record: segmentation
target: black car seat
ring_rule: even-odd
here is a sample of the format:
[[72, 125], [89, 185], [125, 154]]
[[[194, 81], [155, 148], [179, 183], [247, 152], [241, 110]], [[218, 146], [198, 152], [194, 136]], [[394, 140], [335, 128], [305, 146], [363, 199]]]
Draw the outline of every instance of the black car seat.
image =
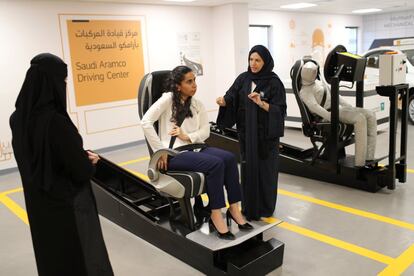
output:
[[[291, 69], [290, 74], [292, 81], [292, 89], [299, 107], [302, 120], [302, 130], [304, 135], [310, 138], [312, 144], [314, 149], [312, 159], [312, 163], [314, 163], [316, 159], [321, 157], [321, 154], [328, 155], [327, 150], [327, 141], [328, 143], [331, 127], [331, 122], [323, 122], [321, 118], [312, 114], [300, 98], [299, 93], [302, 87], [301, 76], [301, 71], [304, 64], [308, 62], [312, 62], [319, 66], [317, 62], [311, 59], [304, 58], [304, 59], [297, 60]], [[339, 123], [339, 131], [338, 156], [341, 157], [345, 157], [345, 147], [354, 143], [353, 130], [353, 125], [349, 124]], [[318, 69], [318, 79], [320, 79], [320, 73]], [[321, 145], [318, 146], [318, 141]]]
[[[191, 150], [205, 146], [204, 144], [191, 144], [174, 149], [170, 148], [163, 149], [153, 152], [147, 140], [146, 141], [151, 157], [147, 173], [151, 185], [162, 195], [170, 199], [176, 200], [179, 202], [182, 220], [191, 230], [195, 230], [194, 210], [191, 203], [191, 198], [196, 198], [195, 203], [195, 211], [205, 211], [200, 195], [205, 192], [205, 178], [203, 173], [190, 171], [174, 171], [170, 170], [164, 171], [160, 171], [157, 167], [157, 162], [161, 155], [166, 153], [170, 156], [174, 156], [185, 150]], [[141, 81], [138, 93], [138, 109], [140, 120], [150, 106], [159, 99], [164, 91], [164, 84], [171, 71], [157, 71], [146, 74]], [[172, 216], [175, 216], [173, 205], [170, 200], [171, 211]], [[154, 123], [154, 128], [158, 134], [158, 123]]]

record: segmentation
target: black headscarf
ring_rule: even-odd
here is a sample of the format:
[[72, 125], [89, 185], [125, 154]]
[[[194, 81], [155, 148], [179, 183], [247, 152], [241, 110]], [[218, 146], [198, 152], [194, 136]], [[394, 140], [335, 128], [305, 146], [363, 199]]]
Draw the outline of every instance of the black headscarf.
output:
[[[266, 160], [269, 154], [266, 141], [263, 137], [259, 138], [259, 125], [264, 124], [265, 120], [264, 116], [269, 116], [262, 111], [261, 114], [257, 105], [252, 101], [246, 99], [245, 106], [245, 154], [243, 180], [243, 207], [245, 215], [249, 218], [255, 219], [259, 219], [261, 210], [260, 209], [260, 181], [258, 172], [260, 171], [259, 164], [259, 157]], [[252, 53], [256, 53], [261, 57], [264, 62], [262, 69], [257, 73], [253, 73], [249, 65], [247, 73], [247, 77], [256, 84], [254, 91], [260, 93], [269, 83], [271, 79], [279, 77], [273, 72], [274, 63], [273, 59], [268, 49], [261, 45], [255, 45], [250, 51], [248, 56], [249, 60]], [[250, 91], [245, 92], [250, 93]]]
[[66, 89], [67, 65], [58, 57], [48, 53], [36, 55], [31, 61], [31, 65], [27, 72], [24, 82], [19, 94], [15, 105], [16, 109], [10, 119], [10, 123], [13, 137], [12, 142], [15, 155], [23, 181], [29, 184], [39, 185], [41, 187], [33, 187], [48, 191], [54, 183], [54, 177], [52, 167], [52, 160], [49, 138], [49, 128], [51, 120], [57, 113], [69, 118], [66, 108]]
[[[268, 185], [269, 180], [263, 180], [264, 175], [259, 175], [261, 170], [260, 166], [264, 164], [273, 164], [274, 160], [269, 158], [270, 150], [278, 141], [279, 136], [273, 133], [280, 133], [279, 129], [275, 130], [273, 128], [278, 127], [282, 128], [284, 125], [284, 119], [286, 112], [285, 93], [283, 85], [277, 75], [273, 72], [274, 62], [272, 57], [267, 48], [261, 45], [256, 45], [250, 51], [248, 57], [249, 62], [251, 54], [256, 52], [263, 59], [264, 63], [262, 69], [257, 73], [253, 73], [249, 66], [247, 71], [240, 74], [225, 96], [226, 102], [230, 103], [223, 107], [220, 107], [217, 119], [218, 128], [231, 127], [237, 122], [242, 154], [242, 176], [243, 198], [242, 204], [244, 213], [248, 219], [260, 219], [262, 213], [261, 206], [264, 206], [260, 199], [264, 198], [263, 190], [259, 185]], [[247, 97], [251, 92], [251, 81], [256, 84], [254, 91], [259, 92], [274, 89], [272, 99], [278, 99], [276, 102], [269, 99], [261, 98], [270, 104], [268, 113], [261, 109], [252, 101]]]
[[262, 69], [257, 73], [252, 73], [250, 66], [248, 66], [247, 75], [249, 79], [253, 81], [256, 85], [255, 91], [261, 91], [263, 87], [267, 84], [269, 79], [276, 78], [278, 77], [273, 71], [274, 66], [274, 62], [270, 52], [265, 46], [261, 45], [253, 46], [249, 52], [248, 58], [248, 62], [250, 61], [250, 57], [252, 53], [257, 53], [261, 57], [264, 62]]

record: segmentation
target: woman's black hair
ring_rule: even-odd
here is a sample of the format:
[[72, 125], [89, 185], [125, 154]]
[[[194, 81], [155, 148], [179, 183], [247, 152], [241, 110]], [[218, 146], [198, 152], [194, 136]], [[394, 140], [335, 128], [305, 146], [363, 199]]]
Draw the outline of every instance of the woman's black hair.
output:
[[170, 121], [176, 123], [180, 122], [179, 117], [183, 118], [192, 117], [193, 115], [190, 109], [191, 101], [192, 97], [188, 97], [184, 103], [181, 102], [181, 96], [177, 86], [184, 80], [184, 76], [193, 70], [186, 66], [181, 65], [174, 68], [169, 76], [166, 81], [166, 91], [173, 92], [172, 115]]

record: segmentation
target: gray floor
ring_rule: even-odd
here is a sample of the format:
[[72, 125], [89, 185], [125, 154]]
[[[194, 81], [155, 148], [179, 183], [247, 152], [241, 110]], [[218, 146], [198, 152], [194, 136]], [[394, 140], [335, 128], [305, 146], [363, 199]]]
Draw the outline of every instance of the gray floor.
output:
[[[376, 275], [384, 271], [384, 275], [414, 275], [414, 187], [414, 144], [410, 143], [414, 138], [414, 126], [410, 125], [408, 135], [408, 176], [406, 184], [398, 184], [395, 191], [383, 190], [375, 194], [285, 174], [279, 174], [279, 193], [275, 217], [285, 221], [265, 233], [266, 238], [274, 237], [286, 244], [283, 266], [268, 275]], [[202, 275], [198, 271], [135, 236], [102, 217], [101, 221], [106, 243], [115, 274], [119, 276], [140, 275]], [[23, 193], [19, 191], [5, 195], [5, 192], [22, 186], [17, 172], [0, 176], [0, 274], [22, 276], [36, 275], [35, 263], [28, 225], [24, 222], [4, 204], [5, 198], [18, 205], [14, 210], [24, 206]], [[124, 149], [101, 154], [117, 163], [134, 160], [148, 155], [145, 144]], [[284, 140], [302, 146], [310, 145], [307, 138], [303, 137], [300, 131], [289, 129]], [[388, 132], [379, 133], [377, 156], [386, 155]], [[147, 161], [140, 161], [123, 166], [143, 174], [146, 169]]]

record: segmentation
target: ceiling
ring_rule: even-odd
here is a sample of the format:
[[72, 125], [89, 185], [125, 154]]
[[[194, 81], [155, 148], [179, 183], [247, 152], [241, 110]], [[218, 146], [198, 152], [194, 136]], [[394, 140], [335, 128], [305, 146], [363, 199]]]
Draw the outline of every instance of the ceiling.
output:
[[[192, 2], [185, 3], [175, 2], [169, 2], [161, 0], [82, 0], [75, 0], [73, 1], [86, 2], [99, 2], [122, 3], [137, 3], [150, 4], [173, 5], [198, 6], [207, 6], [209, 7], [234, 3], [247, 3], [250, 9], [271, 10], [281, 11], [280, 10], [295, 12], [325, 13], [342, 14], [351, 14], [352, 10], [370, 8], [379, 8], [383, 10], [381, 13], [385, 13], [410, 10], [410, 9], [414, 9], [414, 0], [299, 0], [295, 1], [283, 0], [196, 0]], [[288, 10], [279, 8], [282, 5], [295, 3], [304, 2], [317, 4], [317, 6], [309, 8], [297, 10]]]

